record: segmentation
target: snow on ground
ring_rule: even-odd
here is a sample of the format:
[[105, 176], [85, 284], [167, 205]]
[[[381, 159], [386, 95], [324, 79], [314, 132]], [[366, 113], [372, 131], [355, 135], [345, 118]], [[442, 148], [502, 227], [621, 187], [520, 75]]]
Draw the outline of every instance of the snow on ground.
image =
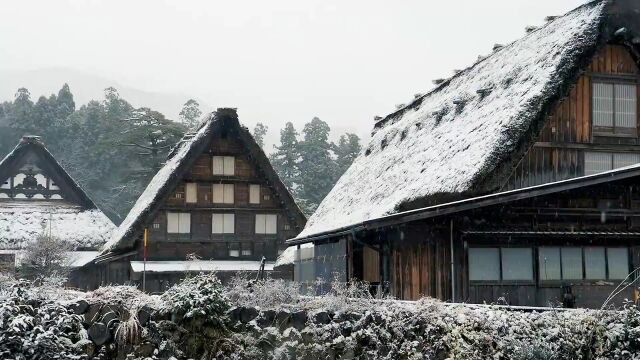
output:
[[[500, 160], [513, 151], [517, 142], [528, 130], [541, 111], [547, 99], [557, 92], [568, 71], [574, 68], [577, 60], [596, 45], [604, 2], [596, 2], [579, 8], [495, 52], [488, 57], [456, 75], [431, 92], [383, 120], [384, 125], [377, 129], [371, 140], [309, 220], [306, 227], [298, 237], [306, 237], [394, 213], [402, 203], [438, 193], [453, 193], [467, 191], [477, 177], [492, 170]], [[478, 90], [489, 89], [482, 95]]]

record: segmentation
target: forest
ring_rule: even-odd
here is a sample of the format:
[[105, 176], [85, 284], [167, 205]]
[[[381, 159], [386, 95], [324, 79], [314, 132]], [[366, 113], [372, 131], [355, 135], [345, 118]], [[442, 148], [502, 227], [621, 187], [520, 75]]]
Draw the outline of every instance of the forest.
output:
[[[0, 158], [9, 153], [23, 135], [40, 135], [48, 149], [102, 210], [117, 224], [121, 222], [155, 173], [161, 168], [168, 152], [185, 134], [197, 126], [203, 114], [197, 101], [191, 99], [186, 102], [180, 112], [179, 119], [168, 119], [161, 113], [145, 107], [137, 108], [121, 97], [114, 87], [104, 89], [104, 98], [80, 105], [75, 103], [73, 93], [68, 85], [64, 84], [57, 94], [43, 95], [37, 99], [25, 88], [18, 89], [13, 100], [0, 103]], [[360, 140], [357, 135], [350, 133], [342, 134], [335, 143], [330, 141], [331, 129], [326, 122], [314, 117], [299, 132], [290, 121], [280, 131], [280, 142], [271, 149], [264, 149], [282, 180], [294, 196], [305, 213], [310, 215], [350, 165], [361, 149]], [[264, 147], [264, 138], [269, 130], [268, 125], [258, 122], [252, 131], [257, 142]]]

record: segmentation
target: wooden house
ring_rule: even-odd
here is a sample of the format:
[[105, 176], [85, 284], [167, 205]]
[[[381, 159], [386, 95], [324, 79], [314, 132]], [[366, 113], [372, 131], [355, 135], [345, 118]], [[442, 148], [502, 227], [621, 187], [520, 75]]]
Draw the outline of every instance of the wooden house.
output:
[[630, 285], [613, 297], [615, 303], [634, 298], [636, 274], [633, 270], [640, 267], [640, 165], [640, 140], [638, 130], [638, 87], [640, 83], [640, 2], [629, 0], [593, 1], [528, 32], [524, 37], [504, 47], [496, 47], [492, 53], [376, 123], [369, 143], [315, 212], [299, 236], [287, 242], [292, 246], [283, 257], [295, 262], [296, 280], [309, 281], [338, 272], [343, 279], [363, 279], [404, 300], [428, 296], [448, 301], [543, 306], [562, 303], [566, 306], [601, 306], [619, 284]]
[[275, 277], [292, 278], [292, 266], [273, 269], [277, 257], [286, 247], [284, 240], [298, 235], [307, 220], [275, 172], [266, 156], [247, 129], [240, 124], [235, 109], [219, 109], [207, 117], [195, 133], [188, 134], [171, 152], [165, 165], [153, 178], [124, 221], [113, 235], [96, 261], [95, 284], [134, 283], [148, 291], [161, 291], [189, 273], [215, 270], [223, 280], [240, 271], [255, 272], [260, 268], [262, 257], [266, 259], [265, 269]]
[[[0, 163], [0, 268], [4, 270], [13, 269], [20, 259], [20, 254], [30, 242], [34, 242], [40, 235], [52, 236], [70, 243], [74, 251], [69, 253], [71, 265], [75, 268], [80, 268], [91, 261], [108, 239], [115, 226], [94, 203], [81, 188], [62, 167], [45, 147], [40, 137], [34, 136], [24, 136], [12, 152], [7, 155]], [[71, 278], [71, 285], [81, 285], [75, 280], [82, 271], [78, 270]]]

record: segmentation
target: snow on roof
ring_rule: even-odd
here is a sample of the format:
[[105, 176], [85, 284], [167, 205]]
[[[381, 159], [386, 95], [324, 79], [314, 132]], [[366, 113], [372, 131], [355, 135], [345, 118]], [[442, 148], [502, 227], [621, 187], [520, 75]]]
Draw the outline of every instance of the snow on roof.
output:
[[[294, 264], [297, 246], [290, 246], [283, 251], [278, 257], [273, 267], [277, 267], [281, 266]], [[299, 246], [302, 248], [312, 248], [314, 243], [306, 243]]]
[[44, 201], [31, 200], [22, 202], [1, 202], [0, 207], [0, 249], [24, 249], [28, 242], [33, 241], [41, 234], [49, 234], [71, 243], [74, 248], [99, 248], [104, 244], [115, 227], [113, 223], [98, 209], [87, 209], [77, 206]]
[[[68, 265], [72, 268], [78, 268], [83, 266], [89, 263], [94, 260], [99, 253], [99, 251], [70, 251], [66, 252], [67, 258], [69, 261]], [[22, 261], [24, 257], [24, 250], [0, 250], [0, 254], [11, 254], [15, 255], [15, 267], [20, 266]]]
[[598, 1], [587, 4], [549, 23], [543, 27], [502, 48], [441, 84], [437, 88], [379, 122], [370, 141], [311, 217], [298, 238], [326, 232], [397, 212], [402, 204], [440, 193], [457, 193], [470, 191], [475, 182], [490, 173], [516, 149], [520, 141], [541, 116], [546, 104], [559, 94], [570, 76], [577, 74], [580, 60], [596, 48], [605, 1]]
[[[228, 271], [258, 271], [260, 268], [261, 261], [206, 260], [196, 260], [192, 261], [146, 261], [146, 272], [191, 272]], [[133, 271], [137, 273], [143, 272], [144, 266], [144, 261], [131, 261], [130, 264]], [[274, 263], [265, 263], [265, 271], [273, 271]]]
[[[135, 227], [140, 220], [144, 213], [148, 212], [153, 204], [161, 198], [163, 188], [168, 185], [169, 181], [186, 158], [195, 144], [206, 138], [210, 131], [212, 121], [208, 121], [203, 123], [196, 134], [185, 141], [174, 150], [172, 156], [158, 172], [150, 182], [124, 220], [112, 235], [108, 242], [103, 246], [103, 253], [113, 250], [121, 240], [135, 231]], [[214, 117], [210, 115], [210, 120]]]

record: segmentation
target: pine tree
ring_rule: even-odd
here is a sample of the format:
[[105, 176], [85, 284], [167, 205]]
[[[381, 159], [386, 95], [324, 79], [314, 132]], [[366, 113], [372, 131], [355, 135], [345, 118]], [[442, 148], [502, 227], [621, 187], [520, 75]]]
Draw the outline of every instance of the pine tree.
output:
[[30, 97], [30, 92], [25, 88], [20, 88], [16, 93], [10, 115], [9, 124], [14, 128], [24, 132], [28, 132], [33, 130], [32, 121], [32, 115], [33, 103]]
[[66, 82], [60, 90], [59, 90], [56, 103], [57, 107], [57, 114], [59, 118], [63, 120], [72, 114], [75, 110], [75, 104], [73, 96], [67, 83]]
[[336, 164], [331, 155], [331, 145], [328, 140], [330, 129], [329, 125], [315, 116], [312, 121], [306, 124], [303, 130], [304, 139], [300, 144], [300, 148], [301, 160], [299, 165], [300, 173], [300, 198], [304, 201], [302, 205], [304, 209], [307, 213], [312, 213], [329, 192], [335, 183], [336, 177]]
[[189, 99], [183, 106], [183, 107], [179, 114], [180, 119], [183, 124], [188, 128], [192, 130], [195, 129], [198, 124], [200, 118], [202, 114], [202, 112], [199, 107], [199, 103], [193, 99]]
[[350, 133], [346, 133], [340, 137], [337, 145], [336, 145], [334, 150], [336, 155], [337, 171], [337, 178], [339, 178], [351, 165], [361, 150], [360, 139], [356, 134]]
[[280, 130], [280, 145], [275, 147], [276, 151], [270, 155], [270, 160], [273, 167], [278, 174], [280, 178], [291, 193], [295, 195], [297, 192], [297, 184], [299, 180], [299, 174], [298, 163], [300, 160], [300, 156], [298, 140], [298, 133], [291, 122], [287, 122], [284, 128]]
[[253, 131], [253, 135], [254, 139], [258, 145], [262, 148], [264, 147], [264, 138], [268, 131], [268, 127], [263, 124], [259, 122], [258, 122], [255, 127]]

